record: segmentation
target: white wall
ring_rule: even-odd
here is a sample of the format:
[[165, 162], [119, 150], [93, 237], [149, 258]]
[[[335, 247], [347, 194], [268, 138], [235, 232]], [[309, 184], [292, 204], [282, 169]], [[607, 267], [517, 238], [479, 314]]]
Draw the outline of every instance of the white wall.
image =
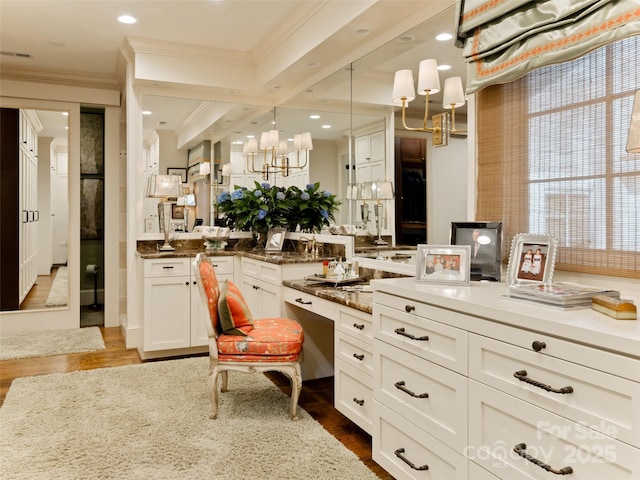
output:
[[339, 175], [340, 161], [338, 153], [338, 145], [334, 141], [313, 140], [313, 150], [310, 151], [309, 170], [309, 178], [311, 183], [320, 182], [321, 188], [334, 193], [340, 192], [340, 180]]
[[53, 235], [50, 197], [51, 199], [51, 155], [52, 157], [51, 144], [54, 137], [38, 137], [38, 175], [37, 192], [39, 217], [38, 226], [38, 240], [37, 275], [50, 275], [53, 255]]

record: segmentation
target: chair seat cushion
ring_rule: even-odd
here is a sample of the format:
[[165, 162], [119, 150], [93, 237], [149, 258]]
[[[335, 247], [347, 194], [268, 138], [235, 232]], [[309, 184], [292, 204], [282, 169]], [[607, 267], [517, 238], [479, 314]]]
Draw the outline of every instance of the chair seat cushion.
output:
[[[245, 361], [260, 361], [256, 356], [265, 357], [263, 361], [288, 361], [283, 357], [297, 357], [302, 350], [304, 339], [304, 333], [299, 323], [294, 320], [285, 318], [266, 318], [262, 319], [254, 319], [253, 327], [246, 336], [222, 334], [216, 339], [220, 362], [231, 358], [223, 358], [231, 355], [243, 357], [253, 356]], [[268, 357], [282, 357], [279, 359]]]

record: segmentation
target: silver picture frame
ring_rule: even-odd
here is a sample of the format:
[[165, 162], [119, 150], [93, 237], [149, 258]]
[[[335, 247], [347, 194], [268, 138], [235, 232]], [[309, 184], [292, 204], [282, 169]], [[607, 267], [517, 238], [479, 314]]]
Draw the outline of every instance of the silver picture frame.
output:
[[269, 230], [265, 246], [265, 251], [270, 252], [278, 252], [282, 251], [287, 229], [282, 227], [276, 227]]
[[463, 286], [468, 286], [470, 282], [470, 245], [464, 245], [457, 246], [451, 245], [430, 245], [426, 244], [417, 246], [417, 261], [416, 280], [419, 282], [439, 284], [451, 284]]
[[552, 283], [557, 251], [558, 240], [554, 235], [540, 234], [520, 233], [513, 237], [511, 247], [507, 271], [507, 283], [509, 287], [530, 284], [543, 284]]

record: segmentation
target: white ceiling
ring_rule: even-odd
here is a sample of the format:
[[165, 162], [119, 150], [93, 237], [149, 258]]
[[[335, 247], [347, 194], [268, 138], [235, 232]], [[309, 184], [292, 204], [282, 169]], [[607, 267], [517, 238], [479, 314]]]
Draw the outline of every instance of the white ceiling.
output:
[[[139, 81], [145, 108], [154, 113], [144, 117], [144, 130], [161, 129], [183, 131], [199, 109], [213, 105], [228, 112], [183, 142], [186, 147], [202, 138], [235, 138], [267, 129], [275, 104], [278, 128], [288, 136], [296, 132], [310, 130], [316, 139], [341, 137], [350, 127], [373, 122], [392, 107], [390, 100], [394, 71], [410, 67], [416, 75], [418, 63], [422, 58], [436, 58], [439, 64], [451, 64], [452, 70], [441, 73], [441, 83], [447, 76], [466, 76], [460, 50], [453, 47], [453, 41], [435, 42], [435, 34], [454, 31], [455, 0], [304, 0], [142, 0], [128, 1], [104, 0], [0, 0], [0, 73], [5, 74], [15, 71], [78, 77], [97, 82], [123, 84], [123, 57], [120, 52], [131, 44], [166, 53], [172, 44], [184, 51], [185, 46], [201, 55], [218, 56], [253, 70], [259, 79], [244, 91], [242, 79], [236, 79], [237, 88], [192, 85], [187, 78], [183, 84]], [[117, 22], [117, 16], [125, 13], [137, 17], [138, 24], [126, 25]], [[441, 93], [432, 98], [432, 110], [440, 110]], [[308, 118], [309, 113], [320, 113], [321, 119], [312, 123]], [[331, 130], [321, 130], [318, 124], [332, 124]]]

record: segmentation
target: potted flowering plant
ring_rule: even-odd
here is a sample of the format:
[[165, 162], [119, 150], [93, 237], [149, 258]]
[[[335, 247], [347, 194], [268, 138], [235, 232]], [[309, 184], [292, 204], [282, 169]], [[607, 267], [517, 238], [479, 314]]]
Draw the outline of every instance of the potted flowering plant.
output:
[[291, 228], [292, 225], [299, 226], [302, 232], [320, 232], [323, 226], [329, 226], [331, 221], [335, 221], [335, 215], [340, 204], [335, 195], [326, 190], [321, 190], [319, 182], [307, 184], [304, 190], [292, 185], [287, 191], [287, 197], [291, 202], [290, 207], [289, 226], [290, 230], [296, 230]]

